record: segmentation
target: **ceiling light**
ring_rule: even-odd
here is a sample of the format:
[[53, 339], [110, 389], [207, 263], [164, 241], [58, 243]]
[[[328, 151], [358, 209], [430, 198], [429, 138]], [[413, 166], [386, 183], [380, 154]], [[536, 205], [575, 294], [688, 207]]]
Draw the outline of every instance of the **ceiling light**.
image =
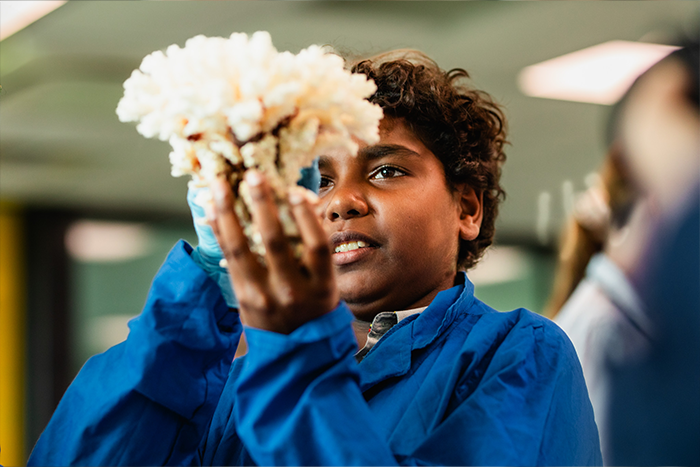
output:
[[26, 1], [0, 1], [0, 40], [3, 40], [49, 13], [64, 4], [67, 0], [51, 1]]
[[519, 74], [518, 83], [522, 92], [528, 96], [609, 105], [613, 104], [619, 100], [636, 78], [658, 61], [680, 47], [647, 43], [624, 41], [610, 41], [558, 57], [524, 68]]
[[93, 221], [83, 220], [76, 222], [69, 227], [65, 239], [65, 245], [71, 257], [77, 261], [86, 262], [112, 262], [132, 260], [149, 254], [151, 234], [150, 230], [142, 224], [119, 222]]

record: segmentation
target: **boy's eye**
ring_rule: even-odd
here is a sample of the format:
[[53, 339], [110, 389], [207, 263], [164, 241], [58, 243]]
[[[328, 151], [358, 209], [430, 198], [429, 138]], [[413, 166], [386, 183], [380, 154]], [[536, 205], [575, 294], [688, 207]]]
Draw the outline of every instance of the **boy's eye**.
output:
[[332, 180], [330, 178], [323, 176], [321, 176], [320, 181], [320, 187], [319, 185], [320, 190], [324, 190], [323, 189], [328, 187], [332, 184]]
[[372, 173], [371, 178], [376, 179], [385, 179], [398, 177], [406, 175], [405, 172], [397, 168], [390, 166], [383, 166]]

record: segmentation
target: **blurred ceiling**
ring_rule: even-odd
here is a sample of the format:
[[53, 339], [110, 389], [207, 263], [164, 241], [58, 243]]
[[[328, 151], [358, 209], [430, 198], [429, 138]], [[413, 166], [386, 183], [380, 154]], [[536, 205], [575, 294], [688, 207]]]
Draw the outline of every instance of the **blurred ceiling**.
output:
[[371, 53], [402, 47], [422, 49], [444, 68], [461, 67], [469, 70], [475, 83], [505, 105], [510, 120], [511, 142], [503, 179], [508, 196], [500, 215], [499, 236], [527, 241], [535, 239], [539, 205], [548, 198], [550, 218], [545, 227], [551, 238], [564, 216], [564, 204], [570, 191], [585, 189], [584, 177], [596, 168], [604, 155], [603, 130], [609, 107], [526, 97], [517, 89], [516, 78], [522, 67], [613, 39], [666, 43], [695, 25], [700, 16], [700, 1], [633, 2], [308, 2], [228, 1], [71, 1], [0, 43], [0, 199], [25, 204], [77, 209], [186, 214], [186, 180], [169, 176], [168, 144], [142, 138], [132, 125], [118, 122], [115, 112], [124, 81], [145, 55], [198, 34], [227, 36], [234, 32], [270, 31], [277, 49], [295, 52], [313, 43], [328, 43], [342, 50]]

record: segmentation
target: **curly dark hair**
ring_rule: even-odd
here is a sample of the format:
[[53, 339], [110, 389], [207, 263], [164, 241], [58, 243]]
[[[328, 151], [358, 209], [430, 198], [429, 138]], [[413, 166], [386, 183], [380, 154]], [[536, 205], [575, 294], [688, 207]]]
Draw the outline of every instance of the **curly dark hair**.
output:
[[382, 107], [385, 117], [401, 119], [431, 152], [442, 162], [449, 188], [454, 191], [459, 184], [465, 183], [483, 194], [483, 217], [479, 236], [473, 241], [460, 241], [457, 267], [468, 269], [475, 265], [487, 247], [492, 244], [499, 204], [505, 197], [505, 192], [500, 184], [501, 167], [505, 160], [504, 147], [506, 141], [507, 123], [501, 107], [485, 92], [471, 88], [462, 82], [469, 79], [469, 74], [463, 69], [442, 70], [434, 61], [421, 52], [413, 50], [398, 50], [348, 63], [352, 72], [365, 74], [375, 82], [377, 90], [368, 100]]

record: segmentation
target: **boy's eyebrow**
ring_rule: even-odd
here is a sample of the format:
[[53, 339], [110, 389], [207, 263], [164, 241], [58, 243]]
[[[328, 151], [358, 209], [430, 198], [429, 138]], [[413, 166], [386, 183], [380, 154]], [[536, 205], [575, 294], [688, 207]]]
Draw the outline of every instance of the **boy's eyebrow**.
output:
[[[404, 146], [396, 144], [377, 144], [360, 149], [357, 156], [361, 163], [367, 163], [387, 156], [410, 157], [422, 157], [418, 153]], [[324, 168], [330, 166], [329, 158], [323, 155], [319, 157], [319, 168]]]
[[386, 156], [413, 157], [420, 157], [420, 154], [402, 145], [394, 144], [376, 144], [378, 145], [373, 145], [360, 149], [357, 156], [364, 162], [369, 162]]

